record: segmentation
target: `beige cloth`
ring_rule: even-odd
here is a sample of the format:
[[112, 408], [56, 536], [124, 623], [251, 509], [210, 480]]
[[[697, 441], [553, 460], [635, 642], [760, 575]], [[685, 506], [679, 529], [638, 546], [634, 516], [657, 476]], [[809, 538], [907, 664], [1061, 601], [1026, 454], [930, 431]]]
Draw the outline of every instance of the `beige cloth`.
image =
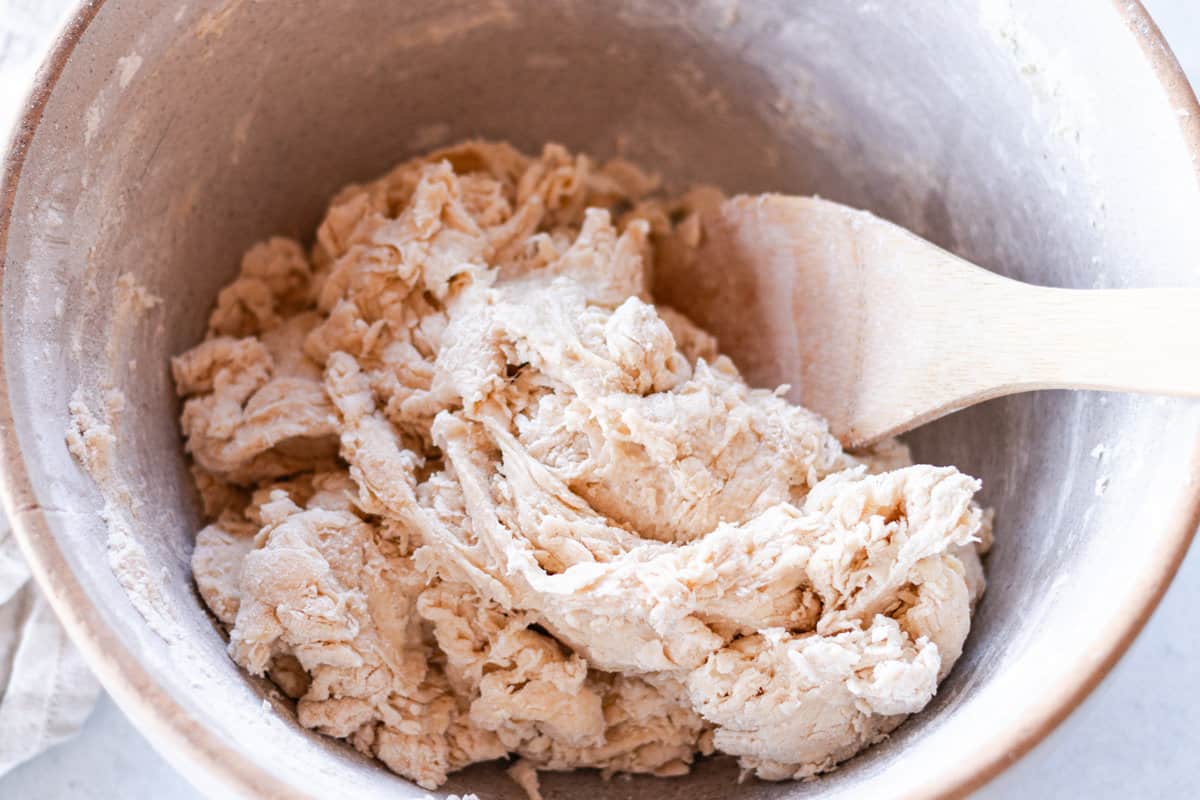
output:
[[98, 683], [71, 643], [47, 602], [32, 580], [7, 521], [0, 521], [4, 527], [0, 531], [0, 775], [77, 732], [94, 706], [99, 692]]

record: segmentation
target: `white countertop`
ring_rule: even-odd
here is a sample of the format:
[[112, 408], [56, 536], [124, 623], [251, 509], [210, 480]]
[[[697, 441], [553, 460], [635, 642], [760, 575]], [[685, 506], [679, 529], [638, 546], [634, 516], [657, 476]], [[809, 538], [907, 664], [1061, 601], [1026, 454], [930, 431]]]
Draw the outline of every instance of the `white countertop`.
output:
[[[1200, 674], [1200, 630], [1194, 610], [1200, 606], [1200, 547], [1194, 546], [1162, 604], [1124, 659], [1081, 707], [1034, 751], [975, 795], [990, 800], [1088, 797], [1097, 800], [1135, 797], [1140, 799], [1200, 797], [1196, 784], [1200, 734], [1200, 695], [1194, 679]], [[96, 798], [199, 800], [200, 796], [152, 748], [105, 695], [79, 737], [49, 751], [0, 779], [0, 797], [33, 800]], [[1145, 0], [1193, 81], [1200, 83], [1200, 0]], [[0, 0], [0, 13], [24, 14], [37, 21], [53, 15], [50, 0]], [[0, 104], [15, 87], [0, 85]]]

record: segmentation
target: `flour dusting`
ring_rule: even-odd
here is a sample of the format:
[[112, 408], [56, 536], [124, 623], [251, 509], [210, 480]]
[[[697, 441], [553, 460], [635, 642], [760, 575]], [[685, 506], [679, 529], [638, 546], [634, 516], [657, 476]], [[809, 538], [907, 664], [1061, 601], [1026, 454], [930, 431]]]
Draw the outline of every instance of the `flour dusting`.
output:
[[169, 643], [179, 638], [172, 606], [164, 590], [165, 576], [155, 571], [144, 547], [134, 534], [136, 515], [140, 503], [121, 474], [115, 453], [120, 436], [122, 417], [127, 406], [127, 397], [111, 382], [118, 372], [118, 365], [131, 365], [132, 361], [121, 356], [134, 331], [149, 311], [161, 305], [162, 299], [141, 285], [128, 271], [115, 282], [111, 321], [107, 336], [106, 355], [110, 370], [94, 394], [79, 386], [68, 404], [69, 417], [65, 438], [68, 449], [93, 480], [105, 500], [100, 515], [109, 530], [106, 545], [110, 567], [132, 604], [152, 630]]
[[116, 440], [110, 424], [91, 411], [84, 400], [82, 390], [76, 389], [68, 406], [70, 415], [66, 438], [67, 444], [70, 451], [96, 481], [105, 480], [109, 477], [112, 460], [112, 451]]
[[161, 304], [162, 299], [137, 282], [136, 278], [131, 273], [125, 272], [119, 277], [117, 283], [117, 293], [116, 316], [118, 320], [123, 320], [131, 316], [137, 316]]
[[110, 568], [132, 604], [154, 632], [168, 642], [174, 641], [180, 635], [171, 603], [164, 593], [161, 573], [156, 575], [144, 547], [138, 541], [131, 526], [128, 511], [109, 499], [100, 514], [108, 526], [107, 551]]
[[127, 87], [141, 67], [143, 62], [142, 57], [136, 53], [119, 58], [117, 65], [119, 86], [123, 89]]

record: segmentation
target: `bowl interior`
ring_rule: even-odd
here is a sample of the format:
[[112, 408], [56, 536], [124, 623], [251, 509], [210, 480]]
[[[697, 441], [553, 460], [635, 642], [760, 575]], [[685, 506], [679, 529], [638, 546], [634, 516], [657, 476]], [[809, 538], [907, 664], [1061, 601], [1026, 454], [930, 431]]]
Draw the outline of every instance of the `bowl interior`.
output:
[[[168, 741], [168, 752], [194, 779], [212, 786], [255, 771], [264, 791], [402, 798], [425, 794], [355, 752], [296, 726], [285, 702], [234, 666], [189, 580], [188, 556], [200, 516], [182, 453], [167, 359], [200, 339], [211, 303], [249, 244], [272, 233], [309, 237], [331, 194], [347, 181], [372, 177], [406, 156], [468, 136], [501, 137], [531, 151], [550, 139], [601, 157], [619, 153], [662, 172], [670, 183], [710, 182], [732, 191], [814, 193], [873, 210], [996, 272], [1040, 284], [1087, 288], [1200, 285], [1200, 195], [1176, 96], [1159, 83], [1149, 56], [1156, 34], [1126, 24], [1137, 12], [1092, 0], [959, 3], [760, 0], [754, 3], [533, 0], [305, 3], [198, 2], [176, 6], [108, 0], [88, 10], [21, 162], [4, 253], [3, 361], [17, 452], [29, 485], [7, 491], [52, 594], [74, 597], [68, 615], [119, 701]], [[920, 430], [910, 438], [919, 459], [954, 464], [980, 477], [998, 524], [986, 593], [965, 654], [931, 705], [887, 740], [815, 784], [735, 783], [736, 767], [720, 759], [703, 762], [687, 779], [606, 781], [589, 772], [543, 778], [547, 797], [644, 798], [766, 798], [924, 793], [972, 781], [1002, 762], [1061, 711], [1134, 626], [1183, 543], [1195, 491], [1200, 405], [1194, 402], [1058, 392], [993, 401]], [[116, 422], [115, 480], [129, 488], [125, 499], [100, 491], [63, 445], [73, 393], [97, 411], [107, 388], [123, 392], [127, 406]], [[456, 775], [445, 789], [493, 798], [520, 797], [497, 765]], [[135, 313], [123, 275], [163, 300]]]

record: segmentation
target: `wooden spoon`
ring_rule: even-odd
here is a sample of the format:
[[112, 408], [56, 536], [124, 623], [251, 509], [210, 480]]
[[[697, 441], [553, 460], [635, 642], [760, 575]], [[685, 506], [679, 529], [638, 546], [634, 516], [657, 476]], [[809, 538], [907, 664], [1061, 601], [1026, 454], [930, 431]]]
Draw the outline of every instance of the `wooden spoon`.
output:
[[816, 198], [767, 195], [736, 197], [699, 214], [700, 228], [682, 229], [691, 242], [667, 242], [655, 280], [655, 298], [682, 311], [718, 337], [722, 352], [731, 356], [753, 386], [791, 385], [788, 397], [827, 417], [833, 433], [849, 447], [865, 446], [984, 400], [1017, 392], [1064, 388], [1200, 396], [1200, 289], [1075, 290], [1032, 286], [990, 273], [864, 211]]

